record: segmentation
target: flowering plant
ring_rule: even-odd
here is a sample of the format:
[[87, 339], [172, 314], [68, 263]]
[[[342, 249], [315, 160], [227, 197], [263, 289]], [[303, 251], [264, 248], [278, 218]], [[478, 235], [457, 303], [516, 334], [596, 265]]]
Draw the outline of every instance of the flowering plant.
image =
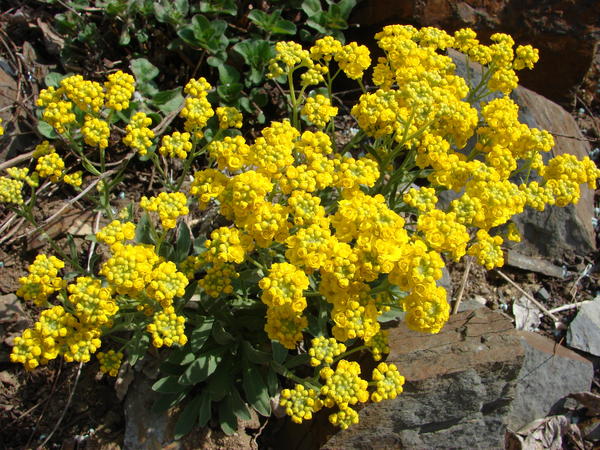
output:
[[[204, 78], [189, 80], [180, 114], [184, 129], [158, 138], [150, 128], [152, 118], [128, 104], [135, 89], [133, 77], [117, 72], [104, 86], [75, 76], [63, 79], [59, 88], [43, 90], [38, 101], [43, 119], [71, 144], [79, 139], [86, 143], [75, 151], [100, 187], [98, 206], [110, 221], [90, 240], [106, 246], [107, 256], [84, 269], [77, 260], [69, 262], [76, 275], [61, 276], [65, 263], [54, 256], [38, 255], [17, 294], [45, 309], [36, 324], [15, 341], [11, 359], [31, 369], [61, 355], [67, 361], [87, 362], [96, 352], [101, 370], [115, 376], [125, 354], [134, 365], [149, 347], [173, 347], [161, 355], [163, 375], [153, 387], [165, 395], [159, 406], [168, 407], [188, 399], [176, 429], [179, 436], [210, 419], [214, 403], [223, 431], [234, 432], [238, 418], [248, 418], [247, 404], [266, 416], [271, 412], [269, 398], [280, 392], [280, 404], [296, 423], [308, 420], [322, 408], [330, 408], [330, 422], [344, 429], [358, 421], [357, 404], [394, 398], [401, 393], [404, 379], [395, 365], [381, 362], [366, 377], [351, 354], [367, 350], [377, 362], [389, 351], [386, 332], [379, 323], [389, 317], [402, 317], [410, 329], [437, 334], [450, 316], [445, 289], [438, 285], [446, 259], [457, 261], [469, 254], [487, 270], [503, 265], [503, 242], [520, 238], [511, 218], [528, 207], [542, 210], [548, 204], [563, 206], [577, 202], [582, 182], [593, 188], [599, 172], [592, 161], [562, 154], [545, 162], [543, 156], [554, 146], [551, 134], [518, 122], [518, 106], [507, 96], [517, 85], [516, 69], [532, 68], [539, 55], [531, 46], [517, 46], [509, 36], [495, 33], [489, 46], [479, 43], [473, 30], [461, 29], [452, 36], [438, 29], [390, 25], [375, 36], [383, 53], [372, 69], [372, 89], [362, 81], [372, 62], [368, 48], [353, 42], [345, 46], [331, 36], [319, 40], [308, 50], [293, 42], [279, 42], [269, 66], [269, 77], [288, 87], [290, 120], [270, 122], [251, 143], [238, 131], [243, 120], [236, 108], [212, 106], [207, 97], [212, 88]], [[119, 212], [112, 210], [112, 175], [122, 176], [127, 161], [107, 175], [104, 163], [114, 117], [128, 121], [120, 141], [155, 165], [165, 189]], [[20, 194], [25, 182], [34, 188], [41, 178], [81, 186], [82, 175], [64, 173], [64, 161], [47, 141], [36, 148], [36, 172], [12, 168], [0, 181], [0, 200], [28, 218], [31, 209]], [[357, 82], [363, 93], [350, 111], [357, 123], [357, 132], [341, 133], [336, 130], [333, 82], [341, 73]], [[447, 49], [453, 47], [484, 67], [477, 84], [457, 76]], [[200, 210], [206, 215], [207, 236], [195, 231], [190, 218]], [[439, 200], [440, 192], [454, 190], [454, 199], [444, 208]], [[91, 149], [97, 149], [101, 167], [85, 162]], [[193, 166], [205, 158], [209, 162], [188, 178]], [[280, 391], [280, 375], [295, 383]], [[481, 104], [491, 91], [500, 94]]]

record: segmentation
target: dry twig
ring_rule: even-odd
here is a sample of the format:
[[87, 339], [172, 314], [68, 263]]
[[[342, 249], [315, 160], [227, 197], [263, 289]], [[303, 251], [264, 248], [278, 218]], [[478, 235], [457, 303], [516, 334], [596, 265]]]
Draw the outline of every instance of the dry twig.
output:
[[559, 322], [558, 317], [551, 312], [542, 304], [531, 295], [524, 290], [511, 279], [506, 275], [502, 272], [496, 268], [496, 272], [507, 281], [512, 285], [520, 292], [524, 295], [533, 303], [544, 313], [549, 317], [553, 319], [555, 322]]
[[452, 314], [457, 314], [465, 289], [467, 282], [468, 277], [472, 263], [472, 258], [468, 257], [466, 259], [466, 266], [461, 280], [461, 284], [458, 292], [457, 297], [452, 310]]

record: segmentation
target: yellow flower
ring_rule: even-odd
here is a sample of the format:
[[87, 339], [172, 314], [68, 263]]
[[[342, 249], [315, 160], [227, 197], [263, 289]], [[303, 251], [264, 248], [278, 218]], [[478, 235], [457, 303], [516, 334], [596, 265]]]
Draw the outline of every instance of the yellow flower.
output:
[[140, 207], [148, 211], [157, 212], [160, 218], [162, 227], [165, 229], [170, 229], [175, 228], [177, 218], [188, 214], [189, 210], [187, 206], [187, 198], [183, 192], [170, 193], [162, 192], [156, 197], [152, 197], [148, 198], [143, 196], [140, 201]]
[[174, 346], [182, 346], [186, 344], [187, 340], [185, 333], [185, 317], [177, 315], [173, 307], [169, 306], [162, 311], [155, 313], [153, 317], [153, 322], [147, 326], [147, 331], [152, 334], [153, 342], [154, 347], [159, 348], [164, 345], [168, 347]]
[[163, 136], [161, 147], [159, 149], [160, 154], [166, 156], [173, 158], [186, 159], [188, 154], [192, 149], [194, 145], [190, 141], [190, 133], [186, 132], [182, 133], [176, 131], [170, 135]]
[[135, 90], [135, 80], [133, 76], [119, 70], [112, 74], [108, 75], [107, 80], [104, 85], [106, 92], [105, 107], [119, 111], [127, 109], [129, 106], [129, 102]]
[[117, 376], [123, 357], [124, 356], [122, 352], [115, 352], [114, 350], [110, 350], [107, 352], [98, 352], [96, 356], [100, 364], [100, 370], [104, 373], [106, 373], [113, 377]]
[[295, 423], [302, 423], [303, 420], [311, 420], [315, 412], [319, 411], [322, 407], [322, 402], [318, 397], [318, 393], [312, 389], [306, 389], [303, 385], [297, 384], [294, 389], [283, 389], [281, 392], [280, 401], [280, 405], [286, 408], [286, 414], [290, 416]]
[[242, 128], [242, 114], [237, 108], [233, 107], [219, 107], [215, 110], [219, 120], [219, 125], [220, 129], [235, 128]]
[[308, 122], [319, 128], [325, 127], [330, 120], [337, 115], [338, 109], [339, 108], [331, 106], [330, 100], [326, 97], [320, 94], [318, 94], [313, 97], [308, 97], [301, 111], [302, 114], [307, 118]]

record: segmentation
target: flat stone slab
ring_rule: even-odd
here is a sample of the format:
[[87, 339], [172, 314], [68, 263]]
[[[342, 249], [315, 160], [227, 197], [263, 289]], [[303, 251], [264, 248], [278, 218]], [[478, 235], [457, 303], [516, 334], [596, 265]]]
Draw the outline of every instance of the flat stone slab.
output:
[[516, 395], [507, 418], [508, 426], [515, 432], [532, 421], [546, 416], [553, 413], [562, 407], [565, 397], [572, 393], [589, 391], [593, 377], [593, 365], [589, 360], [549, 339], [534, 332], [519, 331], [525, 351], [525, 361], [518, 377]]
[[596, 356], [600, 356], [600, 297], [593, 301], [582, 305], [574, 320], [570, 324], [567, 333], [567, 342], [569, 346], [578, 349]]

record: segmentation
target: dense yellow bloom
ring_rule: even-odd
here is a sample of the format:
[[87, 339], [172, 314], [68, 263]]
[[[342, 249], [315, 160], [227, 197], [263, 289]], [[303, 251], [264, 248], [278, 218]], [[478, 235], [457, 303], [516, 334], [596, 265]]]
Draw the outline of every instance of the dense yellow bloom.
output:
[[307, 227], [299, 229], [296, 234], [287, 238], [286, 243], [288, 248], [285, 253], [286, 258], [294, 265], [304, 267], [306, 272], [309, 273], [322, 267], [326, 261], [330, 242], [332, 237], [329, 229], [318, 225], [311, 225]]
[[423, 233], [425, 242], [430, 246], [430, 248], [439, 252], [446, 252], [450, 254], [454, 260], [459, 260], [466, 252], [466, 247], [470, 238], [466, 227], [457, 221], [456, 215], [453, 212], [447, 213], [437, 209], [433, 209], [427, 213], [420, 215], [417, 224], [417, 230]]
[[350, 407], [345, 404], [340, 406], [339, 411], [330, 415], [329, 420], [333, 425], [338, 426], [343, 430], [347, 429], [350, 426], [359, 423], [359, 416], [357, 411]]
[[130, 222], [121, 222], [118, 220], [113, 220], [111, 223], [105, 226], [96, 233], [97, 240], [111, 246], [117, 242], [123, 242], [126, 240], [132, 240], [135, 235], [135, 231], [136, 227], [134, 223]]
[[401, 248], [402, 254], [396, 263], [393, 270], [389, 274], [388, 279], [391, 283], [395, 284], [405, 291], [409, 291], [419, 286], [433, 284], [442, 277], [442, 269], [445, 265], [439, 253], [434, 251], [430, 251], [426, 244], [420, 240], [416, 240]]
[[376, 383], [376, 391], [371, 394], [371, 400], [375, 402], [379, 402], [386, 399], [394, 399], [402, 392], [405, 379], [398, 371], [397, 367], [393, 364], [380, 363], [373, 371], [372, 378]]
[[220, 129], [237, 128], [242, 128], [242, 114], [237, 108], [233, 107], [219, 107], [215, 110], [219, 121], [219, 125]]
[[538, 62], [539, 58], [539, 51], [530, 45], [523, 46], [518, 46], [516, 49], [516, 57], [513, 63], [514, 70], [521, 70], [525, 68], [533, 69], [534, 64]]
[[351, 300], [344, 303], [334, 305], [331, 316], [335, 324], [331, 331], [333, 335], [337, 340], [342, 342], [359, 337], [366, 341], [368, 341], [380, 331], [380, 326], [377, 321], [378, 313], [376, 306], [373, 302], [362, 305], [357, 300]]
[[321, 199], [303, 191], [296, 190], [293, 191], [288, 199], [288, 204], [291, 209], [291, 214], [296, 225], [304, 226], [308, 226], [312, 224], [326, 226], [327, 224], [325, 217], [326, 213], [324, 207], [320, 205]]
[[24, 330], [22, 334], [14, 339], [14, 345], [10, 357], [11, 362], [23, 364], [26, 370], [30, 371], [41, 365], [45, 364], [50, 360], [55, 359], [59, 354], [53, 339], [44, 338], [38, 331], [29, 328]]
[[186, 159], [188, 154], [192, 149], [194, 145], [190, 141], [190, 133], [186, 132], [182, 133], [176, 131], [170, 135], [163, 136], [161, 147], [159, 149], [160, 154], [168, 157], [175, 158]]
[[208, 150], [211, 157], [216, 160], [219, 170], [229, 170], [233, 172], [240, 170], [247, 165], [250, 152], [250, 146], [247, 145], [245, 139], [241, 136], [230, 137], [228, 136], [221, 140], [213, 140], [208, 146]]
[[29, 301], [33, 301], [38, 306], [43, 306], [51, 294], [58, 291], [66, 286], [66, 282], [58, 276], [58, 271], [64, 267], [64, 262], [53, 256], [48, 257], [44, 254], [38, 254], [34, 262], [28, 268], [28, 275], [19, 279], [20, 286], [16, 293], [20, 296]]
[[231, 283], [233, 279], [238, 277], [240, 275], [236, 271], [234, 265], [221, 263], [215, 265], [207, 270], [205, 277], [198, 281], [199, 286], [209, 295], [214, 298], [218, 297], [222, 294], [231, 294], [233, 291], [233, 287]]
[[303, 316], [293, 310], [290, 305], [286, 304], [285, 306], [273, 307], [268, 307], [267, 312], [266, 323], [264, 329], [270, 339], [275, 340], [288, 349], [294, 349], [297, 343], [302, 340], [302, 332], [308, 325], [308, 320]]
[[0, 203], [13, 203], [17, 205], [23, 204], [24, 202], [22, 195], [22, 190], [24, 183], [20, 180], [15, 179], [6, 177], [0, 177]]
[[245, 259], [247, 252], [251, 251], [253, 247], [252, 240], [237, 228], [220, 227], [211, 233], [211, 239], [205, 241], [205, 246], [207, 250], [205, 254], [206, 259], [214, 263], [232, 263], [241, 264]]
[[336, 116], [338, 112], [338, 108], [332, 106], [330, 100], [326, 97], [320, 94], [318, 94], [313, 97], [308, 97], [301, 111], [304, 116], [306, 116], [307, 120], [318, 128], [322, 128], [326, 126], [332, 118]]
[[189, 95], [193, 97], [199, 98], [207, 96], [212, 87], [207, 81], [204, 77], [200, 77], [198, 80], [191, 78], [184, 88], [184, 92]]
[[162, 227], [166, 229], [170, 229], [175, 228], [177, 218], [188, 214], [189, 210], [187, 206], [187, 198], [184, 193], [180, 192], [172, 193], [161, 192], [157, 197], [152, 197], [148, 198], [143, 196], [140, 201], [140, 207], [148, 211], [157, 212], [160, 218]]
[[294, 42], [277, 42], [275, 46], [276, 56], [269, 63], [269, 71], [266, 76], [269, 78], [277, 78], [285, 73], [284, 69], [279, 65], [281, 64], [288, 70], [295, 66], [301, 65], [305, 65], [309, 67], [313, 65], [313, 63], [310, 59], [310, 54], [305, 50], [303, 50], [301, 45]]
[[[368, 384], [366, 380], [359, 377], [361, 372], [360, 365], [356, 362], [351, 362], [343, 359], [338, 362], [335, 370], [329, 367], [325, 367], [320, 370], [320, 376], [326, 383], [321, 389], [321, 394], [327, 397], [328, 399], [341, 406], [350, 404], [351, 405], [368, 401], [369, 395], [367, 388]], [[326, 407], [331, 405], [326, 403]]]
[[86, 144], [92, 146], [102, 149], [106, 148], [108, 145], [108, 139], [110, 135], [110, 129], [108, 124], [106, 121], [90, 116], [85, 117], [84, 125], [81, 130]]
[[72, 75], [61, 80], [60, 84], [64, 94], [68, 98], [84, 112], [98, 112], [102, 107], [104, 103], [104, 96], [105, 96], [102, 85], [94, 81], [84, 80], [81, 75]]
[[194, 173], [194, 178], [190, 187], [190, 194], [197, 197], [198, 201], [198, 207], [201, 211], [206, 208], [212, 199], [217, 198], [223, 191], [227, 185], [228, 180], [227, 176], [214, 169], [205, 169]]
[[301, 313], [306, 307], [306, 299], [302, 292], [307, 289], [309, 285], [309, 280], [305, 273], [294, 265], [287, 263], [275, 263], [270, 267], [268, 275], [259, 281], [259, 286], [262, 290], [261, 299], [267, 306], [281, 306], [288, 305], [297, 313]]
[[67, 287], [69, 294], [68, 300], [74, 308], [74, 313], [82, 323], [90, 326], [97, 327], [110, 323], [113, 317], [119, 309], [112, 297], [111, 289], [107, 287], [102, 287], [102, 281], [88, 277], [78, 277], [75, 284], [71, 284]]
[[369, 340], [365, 341], [365, 345], [370, 348], [372, 354], [375, 361], [379, 361], [383, 354], [387, 354], [390, 352], [390, 348], [388, 344], [388, 330], [381, 330], [376, 334]]
[[129, 295], [134, 298], [143, 291], [152, 278], [152, 272], [159, 259], [154, 250], [154, 246], [144, 245], [136, 245], [124, 244], [117, 242], [111, 247], [112, 255], [102, 266], [99, 273], [104, 276], [112, 287], [121, 295]]
[[124, 356], [122, 352], [115, 352], [114, 350], [110, 350], [107, 352], [98, 352], [96, 356], [100, 364], [100, 370], [104, 373], [106, 373], [113, 377], [117, 376], [123, 357]]
[[446, 299], [446, 292], [444, 288], [431, 283], [432, 284], [423, 284], [418, 290], [416, 289], [402, 301], [403, 307], [406, 312], [405, 321], [408, 327], [416, 331], [425, 332], [434, 334], [439, 332], [449, 318], [450, 307]]
[[294, 140], [299, 136], [299, 132], [287, 120], [282, 122], [272, 122], [270, 126], [262, 130], [261, 136], [256, 139], [250, 150], [250, 162], [258, 167], [260, 172], [267, 176], [271, 177], [284, 170], [293, 164], [294, 160], [292, 152], [294, 148]]
[[210, 103], [204, 95], [199, 97], [186, 97], [184, 106], [179, 115], [187, 120], [184, 125], [186, 131], [190, 132], [194, 132], [196, 137], [200, 138], [204, 135], [200, 130], [205, 127], [209, 119], [214, 116], [214, 112]]
[[403, 198], [406, 203], [412, 206], [422, 212], [426, 212], [434, 209], [437, 203], [438, 199], [435, 193], [435, 189], [431, 188], [423, 187], [417, 188], [411, 188], [408, 192], [404, 194]]
[[150, 280], [146, 288], [146, 295], [160, 303], [163, 308], [170, 306], [174, 298], [183, 296], [186, 288], [189, 282], [186, 276], [177, 270], [175, 263], [169, 261], [161, 263], [155, 267], [150, 275]]
[[362, 76], [364, 71], [370, 66], [371, 62], [370, 53], [367, 47], [363, 45], [359, 45], [355, 42], [351, 42], [350, 44], [343, 46], [341, 50], [337, 51], [334, 57], [336, 61], [347, 76], [352, 79], [360, 79]]
[[516, 242], [520, 242], [521, 240], [521, 236], [519, 231], [515, 223], [512, 222], [508, 225], [507, 229], [506, 238], [511, 241]]
[[222, 215], [229, 219], [236, 219], [240, 220], [254, 213], [258, 206], [265, 201], [265, 196], [270, 193], [274, 186], [272, 182], [264, 174], [250, 170], [230, 178], [225, 188], [221, 193], [218, 198], [221, 203], [220, 210]]
[[82, 176], [83, 172], [81, 171], [77, 171], [69, 174], [64, 174], [63, 179], [64, 182], [72, 186], [76, 187], [80, 187], [82, 183]]
[[147, 326], [147, 331], [152, 334], [153, 342], [154, 347], [159, 348], [164, 345], [168, 347], [174, 346], [182, 346], [186, 344], [187, 340], [185, 333], [185, 317], [177, 315], [173, 307], [169, 306], [162, 311], [155, 313], [153, 317], [153, 322]]
[[289, 235], [289, 230], [291, 226], [288, 221], [289, 210], [285, 206], [264, 202], [257, 207], [252, 215], [249, 215], [243, 219], [238, 221], [238, 223], [260, 247], [267, 248], [274, 240], [282, 244]]
[[53, 182], [57, 182], [62, 179], [65, 166], [65, 164], [61, 157], [57, 153], [54, 152], [41, 156], [37, 159], [36, 170], [41, 178], [49, 178]]
[[148, 150], [152, 145], [152, 140], [155, 136], [154, 132], [148, 128], [152, 123], [152, 119], [146, 116], [146, 114], [142, 112], [137, 112], [132, 117], [130, 122], [126, 128], [127, 135], [123, 139], [123, 143], [136, 151], [142, 156], [146, 154]]
[[310, 55], [312, 59], [316, 61], [321, 60], [328, 62], [339, 52], [341, 51], [343, 46], [341, 42], [331, 36], [326, 36], [317, 40], [315, 43], [310, 49]]
[[310, 362], [311, 366], [316, 367], [322, 364], [329, 365], [334, 364], [334, 358], [340, 355], [346, 351], [346, 347], [344, 344], [340, 343], [334, 338], [327, 338], [320, 336], [311, 340], [311, 347], [308, 352], [308, 353], [311, 358]]
[[302, 423], [303, 420], [311, 420], [315, 412], [319, 411], [322, 407], [322, 402], [318, 397], [318, 392], [312, 389], [306, 389], [303, 385], [297, 384], [294, 389], [283, 389], [281, 392], [280, 405], [286, 408], [286, 414], [290, 416], [295, 423]]
[[484, 230], [479, 230], [477, 233], [477, 240], [469, 249], [468, 254], [476, 257], [479, 264], [489, 270], [490, 270], [496, 267], [503, 267], [504, 262], [503, 252], [501, 246], [504, 240], [499, 236], [491, 236]]
[[90, 361], [91, 355], [95, 353], [101, 345], [100, 336], [100, 330], [93, 328], [88, 328], [84, 326], [80, 326], [67, 336], [65, 340], [64, 347], [61, 352], [66, 362], [74, 362], [74, 361], [86, 363]]
[[106, 90], [105, 107], [119, 111], [127, 109], [129, 106], [129, 102], [135, 90], [135, 80], [133, 76], [119, 70], [112, 74], [108, 75], [107, 80], [104, 85]]

